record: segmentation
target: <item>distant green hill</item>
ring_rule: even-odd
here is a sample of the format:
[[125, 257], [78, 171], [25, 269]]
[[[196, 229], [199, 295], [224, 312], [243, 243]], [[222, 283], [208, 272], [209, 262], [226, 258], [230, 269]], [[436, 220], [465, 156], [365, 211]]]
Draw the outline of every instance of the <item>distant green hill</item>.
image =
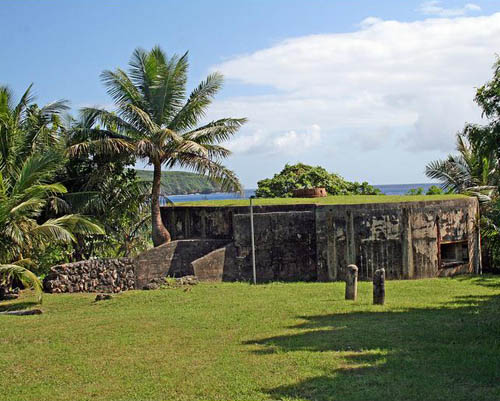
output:
[[[208, 178], [194, 173], [178, 171], [162, 171], [162, 192], [167, 195], [177, 195], [197, 193], [211, 193], [220, 191], [220, 186], [208, 179]], [[152, 181], [153, 175], [153, 171], [149, 170], [136, 170], [138, 178], [145, 180]]]

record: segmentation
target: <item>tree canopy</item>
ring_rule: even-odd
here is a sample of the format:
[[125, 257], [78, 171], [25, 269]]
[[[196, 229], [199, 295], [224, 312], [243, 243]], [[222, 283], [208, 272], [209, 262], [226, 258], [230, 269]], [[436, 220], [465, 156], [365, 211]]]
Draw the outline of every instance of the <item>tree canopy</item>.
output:
[[347, 181], [337, 174], [330, 173], [322, 167], [318, 166], [315, 167], [301, 163], [293, 165], [286, 164], [282, 171], [271, 178], [265, 179], [258, 182], [258, 188], [255, 195], [262, 198], [285, 197], [293, 197], [293, 189], [324, 187], [329, 195], [345, 195], [350, 194], [369, 195], [380, 194], [380, 190], [377, 189], [365, 182], [361, 183]]

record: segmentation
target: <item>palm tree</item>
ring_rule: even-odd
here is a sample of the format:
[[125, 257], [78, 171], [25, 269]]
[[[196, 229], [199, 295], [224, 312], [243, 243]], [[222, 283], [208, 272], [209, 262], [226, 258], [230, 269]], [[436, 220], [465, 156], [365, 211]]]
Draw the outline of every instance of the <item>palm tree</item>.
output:
[[11, 92], [5, 86], [0, 88], [0, 284], [16, 278], [27, 285], [32, 286], [40, 293], [41, 285], [39, 279], [26, 268], [34, 263], [30, 256], [55, 241], [66, 242], [74, 241], [74, 233], [104, 233], [100, 227], [79, 215], [71, 214], [43, 220], [42, 215], [50, 204], [55, 210], [62, 201], [58, 196], [66, 192], [65, 186], [53, 181], [56, 170], [63, 162], [63, 142], [59, 133], [59, 114], [67, 108], [65, 101], [54, 102], [42, 108], [33, 105], [29, 87], [18, 104], [13, 105]]
[[76, 155], [93, 151], [119, 154], [130, 153], [146, 161], [154, 170], [151, 195], [152, 239], [155, 246], [169, 242], [171, 238], [161, 219], [160, 208], [161, 176], [162, 167], [171, 168], [176, 166], [193, 170], [221, 183], [223, 188], [230, 191], [242, 191], [241, 186], [235, 174], [221, 164], [221, 160], [230, 155], [230, 151], [219, 144], [229, 139], [247, 120], [243, 118], [224, 118], [199, 126], [214, 96], [222, 86], [223, 77], [218, 73], [211, 74], [194, 89], [189, 96], [186, 96], [188, 61], [187, 53], [180, 57], [176, 55], [169, 58], [158, 46], [149, 51], [136, 49], [131, 57], [128, 74], [120, 69], [113, 71], [104, 71], [100, 76], [115, 104], [117, 110], [113, 112], [98, 108], [86, 108], [82, 110], [83, 117], [97, 123], [87, 130], [93, 139], [75, 145], [70, 148], [70, 154]]
[[478, 197], [480, 201], [487, 201], [491, 200], [491, 196], [497, 189], [499, 174], [497, 162], [493, 154], [487, 155], [477, 146], [469, 141], [464, 132], [457, 134], [457, 147], [458, 155], [450, 155], [444, 160], [438, 160], [427, 164], [425, 172], [428, 178], [441, 180], [441, 186], [447, 191], [474, 195]]

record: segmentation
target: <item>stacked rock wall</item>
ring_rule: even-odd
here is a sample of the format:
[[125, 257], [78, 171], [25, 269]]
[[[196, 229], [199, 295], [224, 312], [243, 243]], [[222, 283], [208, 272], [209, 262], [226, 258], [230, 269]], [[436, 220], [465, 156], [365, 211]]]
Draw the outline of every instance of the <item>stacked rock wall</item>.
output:
[[180, 277], [193, 274], [193, 268], [191, 262], [227, 244], [227, 240], [195, 239], [174, 241], [155, 248], [150, 249], [133, 258], [105, 259], [95, 259], [53, 266], [44, 281], [44, 291], [51, 293], [74, 292], [104, 292], [109, 293], [135, 289], [144, 289], [152, 282], [161, 281], [165, 276]]
[[44, 281], [44, 290], [49, 293], [76, 292], [118, 292], [135, 288], [135, 264], [133, 259], [125, 258], [118, 259], [95, 259], [59, 265], [51, 268], [51, 272], [46, 277]]

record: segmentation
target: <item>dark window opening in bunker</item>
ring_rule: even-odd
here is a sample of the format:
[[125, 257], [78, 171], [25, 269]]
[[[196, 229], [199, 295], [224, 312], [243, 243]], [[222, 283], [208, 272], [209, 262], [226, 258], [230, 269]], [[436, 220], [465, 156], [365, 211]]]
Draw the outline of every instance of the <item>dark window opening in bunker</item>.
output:
[[468, 262], [469, 258], [468, 241], [464, 240], [462, 241], [442, 242], [440, 246], [441, 258], [441, 268], [445, 268], [452, 267], [464, 264]]

